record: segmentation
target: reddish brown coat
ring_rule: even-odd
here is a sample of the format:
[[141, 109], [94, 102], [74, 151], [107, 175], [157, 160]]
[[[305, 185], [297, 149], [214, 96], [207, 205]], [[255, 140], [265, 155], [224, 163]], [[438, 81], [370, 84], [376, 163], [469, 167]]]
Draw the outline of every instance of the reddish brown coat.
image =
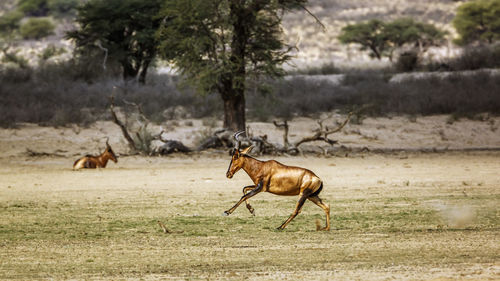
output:
[[225, 211], [224, 215], [230, 215], [244, 200], [248, 208], [253, 215], [253, 209], [246, 200], [260, 192], [269, 192], [278, 195], [299, 195], [300, 197], [295, 210], [292, 214], [278, 229], [284, 229], [293, 218], [300, 213], [303, 203], [308, 199], [323, 209], [326, 215], [326, 226], [322, 230], [329, 230], [330, 224], [329, 206], [323, 203], [318, 196], [323, 187], [322, 180], [311, 171], [304, 168], [284, 165], [275, 160], [263, 161], [258, 160], [246, 154], [252, 149], [252, 146], [242, 151], [235, 149], [233, 153], [231, 162], [226, 175], [230, 179], [238, 170], [243, 169], [253, 181], [254, 185], [244, 187], [243, 191], [244, 195], [231, 209]]
[[117, 158], [115, 154], [109, 144], [106, 141], [106, 148], [103, 153], [97, 156], [87, 155], [83, 157], [78, 159], [74, 162], [73, 169], [76, 170], [84, 168], [105, 168], [109, 159], [117, 163]]

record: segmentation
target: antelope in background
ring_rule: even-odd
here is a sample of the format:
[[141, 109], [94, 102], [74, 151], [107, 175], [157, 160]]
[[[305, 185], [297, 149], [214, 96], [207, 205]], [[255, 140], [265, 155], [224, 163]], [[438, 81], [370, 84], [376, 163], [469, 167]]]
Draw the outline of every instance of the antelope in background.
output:
[[322, 191], [323, 185], [322, 181], [312, 171], [303, 168], [284, 165], [274, 160], [262, 161], [256, 159], [248, 155], [253, 146], [240, 151], [240, 141], [238, 138], [244, 131], [233, 134], [236, 142], [235, 147], [232, 153], [232, 158], [226, 175], [230, 180], [238, 170], [242, 169], [247, 173], [254, 183], [253, 185], [243, 187], [243, 195], [239, 201], [231, 208], [223, 213], [229, 216], [244, 200], [250, 212], [254, 215], [254, 210], [246, 200], [261, 192], [268, 192], [278, 195], [299, 195], [299, 199], [293, 212], [290, 216], [278, 229], [282, 231], [300, 212], [304, 203], [308, 199], [324, 210], [326, 217], [326, 226], [323, 228], [317, 223], [317, 230], [330, 230], [330, 209], [328, 205], [322, 202], [318, 195]]
[[83, 168], [105, 168], [109, 159], [117, 163], [117, 158], [111, 147], [108, 142], [109, 138], [107, 138], [106, 141], [106, 148], [103, 153], [97, 156], [87, 155], [79, 159], [74, 162], [73, 169], [76, 170]]

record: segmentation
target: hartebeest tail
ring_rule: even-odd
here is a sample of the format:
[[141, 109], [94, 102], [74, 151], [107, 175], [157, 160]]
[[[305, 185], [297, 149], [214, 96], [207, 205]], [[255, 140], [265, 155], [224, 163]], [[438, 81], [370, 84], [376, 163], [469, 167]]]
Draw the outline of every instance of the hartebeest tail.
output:
[[76, 170], [84, 168], [102, 168], [106, 167], [108, 160], [113, 160], [116, 164], [118, 161], [116, 156], [108, 142], [108, 138], [106, 141], [106, 148], [103, 153], [97, 156], [87, 155], [81, 158], [80, 158], [74, 162], [73, 169]]
[[224, 212], [225, 215], [230, 215], [244, 200], [250, 212], [254, 214], [253, 208], [248, 204], [247, 199], [261, 192], [269, 192], [278, 195], [299, 195], [299, 200], [294, 211], [290, 216], [278, 229], [282, 230], [299, 214], [305, 201], [309, 200], [323, 209], [326, 215], [326, 225], [324, 228], [318, 227], [318, 230], [330, 230], [330, 209], [328, 205], [322, 202], [318, 195], [323, 190], [323, 184], [319, 177], [310, 170], [298, 167], [284, 165], [274, 160], [261, 161], [247, 155], [252, 148], [252, 146], [240, 151], [238, 136], [244, 132], [239, 132], [234, 135], [236, 142], [236, 146], [232, 154], [232, 158], [226, 176], [231, 179], [238, 170], [242, 169], [247, 173], [254, 183], [254, 185], [247, 186], [242, 189], [244, 194], [241, 198], [232, 208]]

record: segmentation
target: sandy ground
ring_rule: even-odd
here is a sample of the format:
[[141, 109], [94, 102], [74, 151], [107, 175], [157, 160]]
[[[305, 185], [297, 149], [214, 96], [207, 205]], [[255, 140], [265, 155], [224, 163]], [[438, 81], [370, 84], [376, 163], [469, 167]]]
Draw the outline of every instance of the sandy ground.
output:
[[[263, 227], [274, 227], [292, 211], [296, 199], [263, 194], [253, 202], [258, 216], [252, 222], [243, 206], [233, 216], [248, 224], [238, 225], [236, 230], [225, 229], [219, 213], [231, 206], [241, 195], [241, 187], [250, 184], [247, 176], [240, 171], [230, 182], [225, 176], [229, 157], [224, 153], [208, 153], [159, 157], [124, 156], [104, 169], [76, 172], [70, 169], [76, 156], [101, 151], [106, 135], [117, 152], [126, 153], [126, 146], [117, 127], [109, 122], [99, 122], [87, 128], [48, 128], [27, 124], [17, 129], [0, 129], [0, 229], [6, 235], [19, 224], [34, 236], [25, 240], [10, 237], [0, 243], [0, 279], [151, 279], [299, 280], [500, 280], [500, 153], [496, 151], [457, 151], [441, 153], [400, 152], [387, 154], [367, 153], [349, 157], [277, 157], [280, 162], [310, 168], [326, 182], [322, 197], [332, 205], [333, 230], [326, 234], [314, 233], [314, 222], [304, 219], [313, 216], [322, 217], [322, 212], [310, 204], [290, 227], [289, 232], [275, 233]], [[376, 149], [488, 149], [500, 147], [499, 118], [491, 118], [487, 121], [461, 120], [448, 125], [446, 116], [418, 118], [413, 123], [404, 117], [368, 119], [361, 125], [351, 125], [335, 136], [343, 146]], [[174, 224], [174, 220], [182, 218], [214, 218], [216, 231], [202, 229], [200, 236], [188, 233], [166, 236], [148, 229], [117, 231], [115, 235], [131, 234], [102, 244], [99, 239], [89, 245], [60, 239], [59, 231], [52, 235], [49, 229], [37, 236], [37, 216], [50, 222], [61, 218], [49, 217], [51, 210], [83, 212], [80, 218], [86, 219], [95, 210], [99, 210], [98, 220], [92, 216], [90, 226], [117, 217], [122, 221], [140, 216], [153, 221], [160, 215], [163, 221], [171, 217], [173, 228], [182, 228], [182, 223]], [[397, 230], [389, 230], [383, 217], [392, 213], [405, 214], [406, 210], [435, 212], [440, 218], [428, 221], [395, 222]], [[191, 120], [193, 126], [184, 126], [185, 120], [163, 126], [171, 128], [167, 138], [186, 139], [185, 143], [192, 145], [203, 121]], [[291, 138], [298, 138], [309, 133], [315, 125], [312, 119], [298, 118], [291, 123]], [[279, 142], [282, 136], [269, 123], [250, 123], [255, 134], [267, 133], [272, 141]], [[10, 213], [13, 206], [34, 206], [35, 213], [27, 213], [21, 222]], [[104, 269], [91, 267], [85, 271], [80, 266], [90, 260], [98, 261], [103, 252], [107, 253]], [[348, 218], [354, 214], [365, 214], [371, 210], [377, 215], [375, 219], [347, 219], [347, 227], [341, 217]], [[50, 157], [29, 157], [25, 150], [58, 154]], [[119, 208], [118, 214], [104, 212]], [[217, 231], [231, 232], [219, 237]], [[358, 225], [356, 220], [365, 221], [367, 225]], [[300, 261], [302, 257], [309, 260], [309, 265]], [[267, 235], [272, 239], [262, 239], [260, 235]], [[144, 249], [137, 258], [137, 249]]]

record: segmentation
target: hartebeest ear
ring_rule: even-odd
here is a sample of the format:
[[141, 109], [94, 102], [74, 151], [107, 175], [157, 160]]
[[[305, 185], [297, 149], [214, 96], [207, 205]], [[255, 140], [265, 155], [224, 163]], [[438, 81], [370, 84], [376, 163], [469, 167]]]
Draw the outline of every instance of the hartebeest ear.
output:
[[250, 146], [246, 148], [242, 151], [241, 150], [241, 154], [246, 154], [250, 153], [250, 152], [253, 148], [255, 146], [251, 145], [253, 146]]
[[235, 154], [237, 158], [239, 155], [239, 150], [235, 148], [233, 148], [229, 150], [229, 155], [231, 156], [235, 156]]

